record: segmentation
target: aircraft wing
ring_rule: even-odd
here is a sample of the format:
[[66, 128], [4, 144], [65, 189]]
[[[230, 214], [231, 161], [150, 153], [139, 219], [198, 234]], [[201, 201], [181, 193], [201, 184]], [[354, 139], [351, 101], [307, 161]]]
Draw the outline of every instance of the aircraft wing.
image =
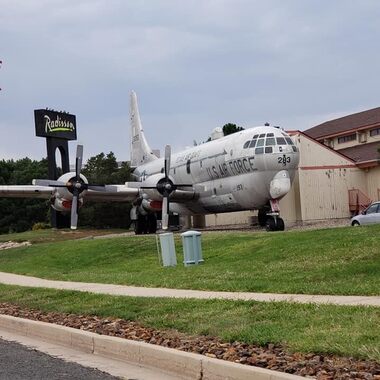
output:
[[0, 197], [21, 198], [36, 198], [49, 199], [55, 193], [55, 188], [47, 186], [23, 185], [11, 185], [7, 186], [0, 186]]
[[138, 197], [139, 193], [139, 188], [133, 188], [123, 185], [106, 185], [94, 190], [88, 190], [84, 196], [84, 200], [97, 201], [108, 201], [121, 202], [132, 201]]

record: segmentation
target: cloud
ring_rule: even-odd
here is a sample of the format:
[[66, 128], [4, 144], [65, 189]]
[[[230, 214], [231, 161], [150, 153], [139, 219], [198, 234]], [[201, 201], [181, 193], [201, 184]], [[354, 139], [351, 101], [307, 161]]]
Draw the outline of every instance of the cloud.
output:
[[0, 110], [0, 156], [5, 154], [20, 158], [28, 151], [33, 158], [45, 154], [38, 139], [33, 137], [33, 109], [48, 107], [67, 110], [77, 115], [79, 135], [87, 152], [114, 151], [124, 159], [129, 149], [128, 125], [129, 93], [133, 88], [138, 92], [145, 132], [159, 149], [169, 142], [175, 147], [190, 145], [193, 139], [206, 139], [212, 129], [227, 122], [235, 122], [244, 126], [257, 125], [266, 121], [303, 130], [322, 117], [351, 110], [357, 111], [378, 106], [378, 66], [380, 55], [378, 49], [380, 5], [377, 1], [338, 0], [331, 2], [292, 0], [287, 1], [207, 0], [138, 2], [117, 0], [33, 0], [26, 2], [19, 0], [0, 0], [0, 42], [3, 65], [0, 71]]

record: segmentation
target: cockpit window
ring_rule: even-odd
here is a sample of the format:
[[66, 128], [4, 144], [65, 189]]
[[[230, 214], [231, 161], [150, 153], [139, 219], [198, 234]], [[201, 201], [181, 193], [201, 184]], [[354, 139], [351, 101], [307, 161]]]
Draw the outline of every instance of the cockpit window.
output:
[[262, 147], [257, 148], [255, 150], [255, 154], [263, 154], [264, 152], [264, 148]]
[[265, 137], [265, 134], [261, 134], [260, 133], [259, 138], [261, 138]]
[[286, 145], [286, 141], [285, 138], [281, 137], [277, 137], [276, 140], [278, 145]]
[[265, 147], [265, 153], [273, 153], [273, 149], [270, 145], [270, 147]]
[[257, 134], [253, 136], [253, 139], [256, 139], [260, 136]]
[[274, 137], [274, 134], [273, 133], [269, 133], [268, 132], [267, 137]]
[[256, 145], [256, 141], [258, 140], [252, 140], [250, 143], [250, 148], [254, 148]]
[[277, 143], [276, 142], [275, 138], [266, 138], [266, 146], [273, 146]]
[[243, 149], [245, 149], [249, 147], [251, 141], [249, 140], [250, 141], [246, 141], [243, 147]]
[[286, 140], [289, 145], [294, 145], [293, 140], [292, 142], [291, 138], [287, 137], [285, 138]]
[[264, 145], [264, 139], [261, 139], [257, 140], [257, 147], [265, 146]]
[[297, 152], [298, 150], [296, 146], [294, 144], [292, 147], [294, 152]]

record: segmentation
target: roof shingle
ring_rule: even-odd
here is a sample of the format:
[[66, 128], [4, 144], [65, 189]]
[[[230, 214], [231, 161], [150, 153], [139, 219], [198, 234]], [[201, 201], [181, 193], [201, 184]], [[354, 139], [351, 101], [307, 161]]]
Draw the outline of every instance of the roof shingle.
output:
[[380, 107], [376, 108], [349, 115], [336, 119], [325, 122], [309, 129], [303, 132], [316, 140], [326, 136], [337, 134], [347, 131], [355, 130], [359, 128], [376, 124], [380, 124]]

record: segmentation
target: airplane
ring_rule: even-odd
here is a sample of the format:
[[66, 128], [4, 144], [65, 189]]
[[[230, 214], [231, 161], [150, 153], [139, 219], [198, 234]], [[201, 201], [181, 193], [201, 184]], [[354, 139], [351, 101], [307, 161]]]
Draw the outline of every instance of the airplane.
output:
[[162, 230], [168, 230], [169, 214], [189, 215], [210, 214], [249, 210], [258, 210], [259, 223], [269, 231], [284, 230], [284, 222], [280, 215], [279, 202], [290, 190], [299, 163], [299, 151], [290, 137], [282, 128], [265, 125], [247, 129], [225, 136], [221, 130], [216, 130], [211, 141], [187, 149], [178, 153], [172, 154], [170, 145], [165, 145], [165, 154], [163, 158], [158, 158], [148, 144], [143, 130], [139, 113], [136, 93], [132, 91], [130, 101], [131, 135], [131, 168], [136, 181], [118, 185], [97, 185], [89, 184], [86, 178], [81, 172], [83, 156], [83, 146], [77, 145], [75, 172], [64, 173], [58, 180], [34, 179], [32, 185], [0, 186], [0, 197], [29, 197], [50, 199], [52, 207], [57, 211], [71, 213], [71, 229], [76, 229], [78, 221], [78, 210], [86, 200], [99, 201], [132, 202], [131, 216], [136, 234], [157, 233], [157, 214], [162, 213]]

